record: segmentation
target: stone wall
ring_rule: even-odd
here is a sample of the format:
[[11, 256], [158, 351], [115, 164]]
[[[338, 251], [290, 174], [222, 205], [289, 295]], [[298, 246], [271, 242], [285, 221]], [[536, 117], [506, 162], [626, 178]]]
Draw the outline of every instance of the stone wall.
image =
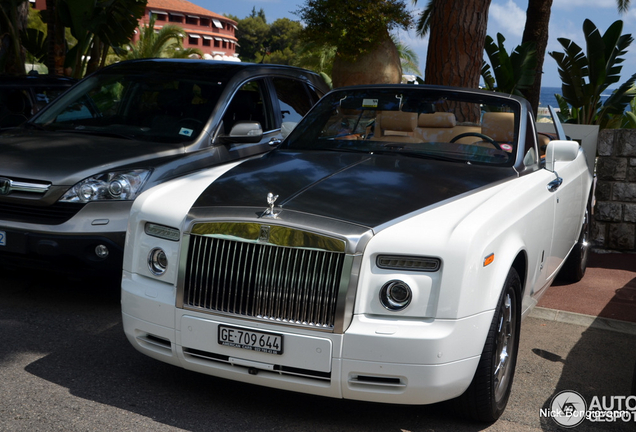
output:
[[636, 130], [626, 129], [618, 130], [601, 130], [598, 135], [596, 172], [597, 176], [596, 199], [592, 229], [592, 246], [597, 251], [636, 252]]

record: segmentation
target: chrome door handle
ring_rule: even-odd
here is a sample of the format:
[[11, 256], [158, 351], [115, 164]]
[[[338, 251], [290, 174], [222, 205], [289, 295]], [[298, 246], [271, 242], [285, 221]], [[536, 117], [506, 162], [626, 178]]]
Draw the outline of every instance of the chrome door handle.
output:
[[554, 192], [562, 185], [563, 181], [563, 179], [562, 178], [557, 176], [557, 178], [549, 183], [548, 183], [547, 187], [548, 191], [553, 192]]

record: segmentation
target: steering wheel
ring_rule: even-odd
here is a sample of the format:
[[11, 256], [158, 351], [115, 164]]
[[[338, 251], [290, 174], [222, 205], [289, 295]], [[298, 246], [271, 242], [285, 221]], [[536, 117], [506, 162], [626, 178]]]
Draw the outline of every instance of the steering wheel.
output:
[[490, 137], [486, 135], [480, 133], [474, 132], [468, 132], [457, 135], [450, 140], [450, 143], [454, 143], [458, 140], [462, 138], [471, 136], [480, 138], [485, 142], [487, 142], [492, 145], [499, 150], [502, 150], [501, 146], [493, 139]]

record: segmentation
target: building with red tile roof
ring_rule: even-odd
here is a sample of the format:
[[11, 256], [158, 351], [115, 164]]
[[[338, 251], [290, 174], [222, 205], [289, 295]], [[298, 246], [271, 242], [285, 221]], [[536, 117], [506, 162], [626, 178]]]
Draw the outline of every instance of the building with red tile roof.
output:
[[170, 24], [177, 25], [183, 28], [186, 34], [183, 42], [184, 48], [197, 48], [203, 52], [205, 58], [211, 58], [229, 60], [239, 60], [236, 51], [237, 46], [236, 29], [237, 23], [230, 19], [185, 0], [148, 0], [145, 14], [140, 21], [140, 26], [148, 23], [152, 16], [156, 16], [155, 29], [160, 29], [163, 25]]
[[[203, 52], [204, 58], [239, 61], [236, 49], [238, 45], [236, 35], [237, 25], [235, 21], [196, 5], [186, 0], [148, 0], [145, 13], [139, 22], [140, 26], [147, 25], [152, 16], [156, 17], [154, 29], [159, 29], [168, 24], [176, 25], [184, 29], [185, 33], [183, 42], [184, 48], [197, 48]], [[46, 10], [46, 0], [29, 0], [37, 10]], [[139, 39], [136, 34], [133, 38], [133, 43]]]

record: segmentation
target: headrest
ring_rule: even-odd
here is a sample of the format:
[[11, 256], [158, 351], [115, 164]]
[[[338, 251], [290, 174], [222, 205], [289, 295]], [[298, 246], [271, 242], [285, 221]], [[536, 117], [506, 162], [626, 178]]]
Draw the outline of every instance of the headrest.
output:
[[456, 126], [456, 119], [454, 113], [439, 112], [434, 113], [424, 113], [419, 115], [418, 123], [418, 127], [443, 128], [452, 128]]
[[514, 113], [504, 112], [487, 112], [483, 114], [482, 125], [482, 133], [490, 137], [498, 142], [513, 142], [514, 138]]
[[378, 117], [380, 121], [380, 128], [383, 130], [406, 132], [413, 132], [417, 126], [417, 113], [413, 112], [391, 111], [382, 111]]

